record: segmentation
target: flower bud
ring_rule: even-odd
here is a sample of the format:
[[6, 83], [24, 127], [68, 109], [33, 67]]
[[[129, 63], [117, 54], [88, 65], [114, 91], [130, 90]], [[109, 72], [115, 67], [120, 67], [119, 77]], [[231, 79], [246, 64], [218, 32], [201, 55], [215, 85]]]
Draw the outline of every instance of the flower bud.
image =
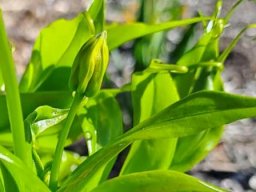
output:
[[91, 97], [97, 94], [101, 87], [102, 81], [108, 65], [109, 59], [109, 53], [106, 41], [107, 35], [106, 30], [98, 35], [93, 37], [88, 41], [84, 45], [80, 50], [78, 54], [75, 59], [71, 72], [70, 81], [69, 80], [70, 87], [78, 93], [86, 96]]

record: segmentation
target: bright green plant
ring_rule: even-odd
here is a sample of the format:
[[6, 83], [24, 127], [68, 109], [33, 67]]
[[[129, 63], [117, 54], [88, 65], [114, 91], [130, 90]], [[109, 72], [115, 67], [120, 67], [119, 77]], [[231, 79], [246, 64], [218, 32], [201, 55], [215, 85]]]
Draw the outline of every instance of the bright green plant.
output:
[[[160, 23], [147, 22], [147, 15], [139, 22], [119, 24], [105, 24], [105, 4], [103, 0], [94, 0], [89, 9], [70, 20], [59, 19], [42, 30], [35, 43], [30, 62], [18, 85], [10, 47], [0, 11], [0, 86], [5, 88], [0, 94], [0, 107], [1, 111], [0, 124], [0, 191], [78, 191], [93, 191], [97, 192], [116, 191], [226, 191], [215, 186], [206, 183], [184, 173], [205, 157], [219, 141], [225, 124], [241, 119], [256, 116], [256, 98], [235, 95], [223, 92], [223, 84], [220, 75], [228, 55], [246, 29], [256, 27], [254, 24], [245, 27], [222, 53], [219, 52], [219, 43], [220, 37], [234, 10], [242, 1], [238, 1], [223, 18], [220, 17], [222, 0], [217, 2], [215, 10], [211, 16], [200, 16], [189, 19], [177, 20]], [[126, 42], [139, 38], [142, 38], [134, 44], [139, 47], [150, 44], [152, 48], [145, 61], [136, 60], [137, 69], [145, 69], [132, 73], [131, 83], [119, 88], [100, 89], [109, 61], [109, 53]], [[171, 61], [162, 61], [154, 43], [154, 36], [144, 36], [182, 26], [188, 27], [181, 42], [169, 57]], [[116, 99], [117, 95], [124, 92], [132, 94], [133, 126], [127, 132], [123, 130], [122, 112]], [[115, 164], [117, 155], [130, 145], [130, 149], [118, 177], [112, 179], [108, 178]], [[83, 155], [67, 149], [72, 144], [81, 140], [85, 142], [89, 154]], [[191, 31], [199, 23], [203, 23], [203, 31], [200, 37], [196, 39]], [[138, 47], [135, 58], [144, 58], [145, 53]], [[146, 1], [142, 1], [141, 13], [146, 10]], [[160, 33], [160, 38], [157, 44], [164, 41], [165, 33]], [[192, 38], [197, 42], [190, 44]]]

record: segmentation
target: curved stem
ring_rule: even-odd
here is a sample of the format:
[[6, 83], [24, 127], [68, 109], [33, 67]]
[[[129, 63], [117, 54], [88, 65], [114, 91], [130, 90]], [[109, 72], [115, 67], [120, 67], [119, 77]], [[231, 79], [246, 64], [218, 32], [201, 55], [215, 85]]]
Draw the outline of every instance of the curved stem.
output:
[[66, 140], [68, 136], [69, 132], [70, 129], [77, 112], [78, 109], [83, 99], [83, 96], [79, 94], [76, 93], [72, 104], [63, 128], [60, 133], [59, 140], [56, 147], [51, 171], [50, 180], [49, 186], [52, 191], [56, 191], [57, 189], [59, 173], [62, 156], [65, 145]]

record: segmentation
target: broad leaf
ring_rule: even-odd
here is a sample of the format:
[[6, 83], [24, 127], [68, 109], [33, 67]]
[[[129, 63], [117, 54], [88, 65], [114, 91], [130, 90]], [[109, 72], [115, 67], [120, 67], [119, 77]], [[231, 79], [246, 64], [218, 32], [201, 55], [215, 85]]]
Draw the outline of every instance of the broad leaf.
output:
[[[208, 25], [202, 37], [200, 38], [198, 43], [186, 54], [178, 61], [178, 64], [183, 63], [183, 65], [191, 65], [190, 60], [195, 62], [196, 69], [191, 69], [189, 73], [183, 76], [179, 76], [176, 80], [178, 88], [181, 92], [183, 98], [184, 96], [184, 90], [187, 90], [187, 94], [203, 90], [208, 90], [223, 91], [223, 84], [221, 78], [220, 68], [208, 65], [202, 66], [199, 65], [200, 62], [209, 61], [216, 61], [219, 54], [219, 42], [220, 36], [223, 31], [222, 25], [221, 24], [217, 17], [220, 13], [220, 7], [218, 6], [222, 4], [217, 3], [216, 9], [212, 16], [217, 20], [211, 20]], [[214, 130], [210, 129], [195, 135], [179, 138], [178, 141], [176, 151], [174, 157], [173, 162], [170, 167], [172, 170], [175, 166], [179, 171], [186, 171], [190, 169], [197, 163], [203, 159], [211, 149], [213, 149], [218, 142], [221, 137], [223, 130], [223, 126], [214, 128]], [[188, 87], [184, 88], [184, 82], [188, 82], [186, 78], [191, 78], [190, 80], [191, 84], [187, 83]], [[196, 58], [194, 60], [191, 58]]]
[[122, 120], [122, 116], [121, 111], [117, 102], [112, 94], [106, 91], [102, 91], [94, 98], [89, 100], [84, 109], [79, 114], [80, 118], [82, 118], [82, 128], [86, 138], [87, 136], [87, 146], [90, 148], [89, 151], [90, 154], [94, 153], [106, 145], [110, 143], [113, 139], [122, 134], [123, 130]]
[[14, 179], [10, 172], [8, 171], [4, 165], [3, 166], [1, 162], [0, 165], [2, 176], [3, 184], [2, 188], [4, 189], [0, 191], [6, 192], [11, 191], [19, 191], [19, 186], [18, 188], [17, 184]]
[[[122, 120], [122, 116], [121, 111], [117, 102], [114, 97], [114, 95], [106, 91], [102, 91], [94, 98], [89, 100], [85, 107], [83, 112], [79, 114], [79, 118], [82, 118], [82, 123], [81, 123], [88, 149], [89, 156], [102, 148], [110, 143], [116, 138], [122, 134], [123, 130]], [[103, 168], [99, 171], [94, 173], [94, 178], [92, 183], [88, 184], [92, 188], [96, 186], [99, 182], [104, 181], [108, 177], [113, 165], [114, 165], [115, 159], [110, 162]]]
[[[160, 73], [138, 73], [133, 75], [132, 82], [132, 93], [134, 122], [134, 126], [155, 114], [171, 104], [177, 101], [179, 98], [176, 88], [170, 74], [166, 72]], [[121, 174], [125, 174], [134, 172], [150, 170], [159, 169], [168, 169], [175, 151], [177, 138], [166, 139], [158, 139], [153, 140], [137, 141], [132, 144], [130, 151], [122, 168]]]
[[256, 99], [254, 98], [240, 96], [219, 92], [204, 91], [193, 94], [166, 108], [149, 119], [144, 121], [126, 133], [124, 134], [113, 143], [103, 148], [81, 164], [63, 184], [59, 191], [82, 190], [89, 190], [86, 185], [90, 180], [95, 172], [102, 168], [105, 164], [116, 156], [116, 155], [130, 144], [136, 140], [147, 139], [174, 138], [197, 134], [204, 130], [222, 126], [223, 125], [240, 119], [252, 117], [256, 116]]
[[22, 92], [35, 91], [39, 89], [42, 90], [60, 90], [67, 89], [67, 80], [69, 79], [70, 69], [73, 63], [75, 57], [82, 46], [94, 33], [93, 25], [91, 20], [86, 12], [80, 14], [72, 20], [61, 19], [54, 22], [50, 25], [42, 30], [40, 34], [35, 43], [30, 61], [20, 83], [20, 89]]
[[92, 190], [92, 192], [112, 192], [116, 191], [129, 192], [171, 192], [169, 191], [176, 192], [194, 191], [199, 192], [220, 192], [227, 191], [201, 181], [198, 179], [178, 172], [172, 171], [149, 171], [145, 172], [136, 173], [118, 177], [107, 181], [99, 186]]
[[56, 132], [58, 132], [58, 129], [54, 131], [55, 130], [50, 130], [48, 129], [60, 123], [66, 118], [68, 111], [68, 109], [63, 109], [53, 108], [49, 106], [40, 106], [34, 111], [25, 119], [25, 123], [29, 126], [32, 132], [32, 136], [33, 136], [35, 141], [37, 137], [38, 137], [49, 134], [53, 134]]
[[[31, 113], [38, 107], [43, 105], [47, 105], [58, 108], [68, 108], [72, 100], [72, 94], [69, 92], [39, 92], [35, 93], [22, 93], [21, 95], [21, 99], [23, 114], [24, 117], [26, 117]], [[0, 106], [1, 110], [0, 123], [0, 128], [1, 130], [9, 128], [9, 123], [7, 110], [6, 103], [6, 96], [4, 95], [0, 95]]]
[[[8, 171], [15, 182], [20, 192], [31, 192], [35, 191], [46, 192], [50, 192], [45, 183], [42, 182], [32, 171], [15, 156], [12, 154], [7, 150], [1, 146], [0, 147], [0, 154], [1, 152], [0, 158], [1, 166], [5, 166], [5, 171]], [[5, 173], [2, 173], [4, 178], [5, 177]]]

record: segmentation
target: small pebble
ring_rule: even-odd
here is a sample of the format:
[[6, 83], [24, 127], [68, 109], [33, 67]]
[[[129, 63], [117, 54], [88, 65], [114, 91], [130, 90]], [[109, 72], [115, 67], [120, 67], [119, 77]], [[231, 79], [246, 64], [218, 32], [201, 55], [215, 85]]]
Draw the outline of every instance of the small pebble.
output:
[[223, 180], [222, 180], [220, 184], [221, 186], [222, 187], [233, 192], [240, 192], [244, 191], [241, 185], [237, 182], [231, 179], [225, 179]]
[[253, 175], [249, 180], [249, 185], [251, 188], [252, 189], [256, 190], [256, 175]]

